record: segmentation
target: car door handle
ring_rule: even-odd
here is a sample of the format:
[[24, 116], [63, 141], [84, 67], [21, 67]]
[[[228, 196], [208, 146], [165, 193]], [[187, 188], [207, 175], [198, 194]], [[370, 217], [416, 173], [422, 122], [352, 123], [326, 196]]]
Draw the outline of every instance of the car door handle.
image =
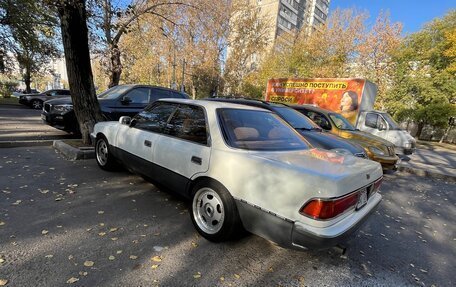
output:
[[151, 147], [152, 143], [151, 145], [151, 141], [147, 140], [146, 141], [145, 139], [144, 144], [146, 147]]
[[200, 157], [192, 156], [191, 161], [193, 163], [200, 165], [202, 164], [202, 159]]

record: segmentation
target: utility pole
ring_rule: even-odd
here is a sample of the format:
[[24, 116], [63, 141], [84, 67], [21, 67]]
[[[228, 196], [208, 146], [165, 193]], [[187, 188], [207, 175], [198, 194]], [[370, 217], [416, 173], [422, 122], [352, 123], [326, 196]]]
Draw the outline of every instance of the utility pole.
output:
[[171, 88], [176, 90], [177, 89], [176, 76], [176, 65], [177, 67], [176, 60], [176, 49], [174, 41], [173, 42], [173, 53], [174, 51], [173, 59], [173, 66], [172, 83]]
[[182, 79], [181, 92], [185, 92], [184, 79], [185, 81], [185, 67], [186, 63], [185, 59], [183, 59], [182, 72]]

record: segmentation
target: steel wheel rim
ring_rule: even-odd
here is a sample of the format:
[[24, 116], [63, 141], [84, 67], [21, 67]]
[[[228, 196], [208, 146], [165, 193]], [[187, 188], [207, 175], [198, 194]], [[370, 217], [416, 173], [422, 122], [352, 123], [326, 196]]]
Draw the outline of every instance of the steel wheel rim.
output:
[[214, 234], [218, 232], [222, 227], [224, 222], [225, 216], [224, 208], [223, 203], [219, 195], [215, 191], [210, 188], [206, 187], [198, 190], [195, 195], [193, 199], [193, 217], [196, 223], [200, 229], [204, 232], [208, 234]]
[[34, 101], [32, 104], [34, 109], [38, 109], [42, 108], [41, 102], [37, 101]]
[[106, 142], [103, 140], [99, 140], [97, 143], [96, 155], [97, 157], [98, 162], [103, 166], [106, 165], [108, 157], [108, 148]]

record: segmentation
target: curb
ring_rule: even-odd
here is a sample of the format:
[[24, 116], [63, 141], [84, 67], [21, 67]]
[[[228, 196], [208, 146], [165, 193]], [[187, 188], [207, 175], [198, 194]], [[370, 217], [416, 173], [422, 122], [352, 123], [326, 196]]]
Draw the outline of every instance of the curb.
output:
[[428, 170], [415, 168], [407, 166], [401, 165], [398, 166], [398, 171], [400, 171], [412, 174], [423, 177], [429, 177], [444, 180], [450, 182], [456, 182], [456, 175], [450, 175], [441, 173], [433, 172]]
[[54, 140], [26, 140], [24, 141], [0, 141], [0, 148], [9, 148], [24, 147], [43, 146], [50, 146], [52, 145]]
[[54, 140], [53, 143], [53, 147], [65, 157], [66, 159], [71, 160], [91, 159], [95, 158], [95, 155], [94, 148], [76, 148], [60, 140]]

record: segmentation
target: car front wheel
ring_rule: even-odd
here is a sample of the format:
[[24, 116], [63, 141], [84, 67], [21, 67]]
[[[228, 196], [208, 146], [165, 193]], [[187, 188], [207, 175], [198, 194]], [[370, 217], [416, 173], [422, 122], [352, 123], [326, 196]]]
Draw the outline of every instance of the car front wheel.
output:
[[97, 138], [95, 146], [96, 158], [97, 163], [99, 166], [101, 168], [109, 171], [116, 170], [119, 166], [112, 154], [110, 153], [109, 146], [107, 139], [104, 137], [100, 137], [98, 138]]
[[192, 202], [190, 215], [193, 223], [198, 232], [207, 239], [214, 242], [220, 242], [232, 239], [242, 234], [242, 224], [240, 219], [235, 201], [228, 191], [220, 183], [209, 181], [205, 181], [197, 184], [194, 188], [192, 194]]
[[33, 100], [31, 103], [31, 107], [34, 109], [42, 109], [43, 107], [43, 102], [40, 100]]

